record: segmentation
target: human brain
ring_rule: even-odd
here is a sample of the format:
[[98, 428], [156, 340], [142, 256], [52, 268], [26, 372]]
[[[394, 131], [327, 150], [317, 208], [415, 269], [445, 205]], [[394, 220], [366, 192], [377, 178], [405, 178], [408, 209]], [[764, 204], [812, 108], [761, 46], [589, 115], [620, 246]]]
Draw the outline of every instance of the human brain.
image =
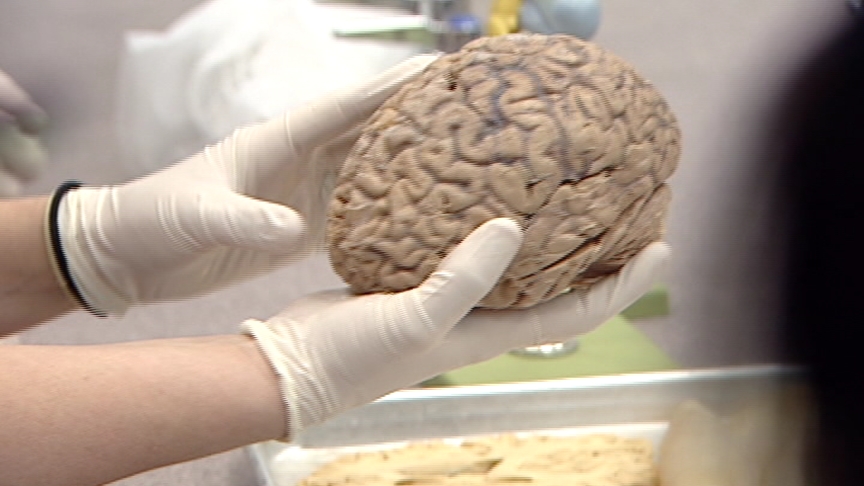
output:
[[356, 293], [400, 291], [420, 285], [454, 246], [483, 222], [496, 217], [510, 217], [524, 227], [524, 244], [494, 289], [479, 304], [488, 308], [527, 308], [572, 289], [585, 288], [617, 270], [646, 245], [662, 238], [670, 194], [666, 182], [676, 167], [680, 151], [680, 134], [674, 114], [657, 89], [620, 58], [594, 44], [564, 35], [516, 34], [475, 40], [458, 52], [442, 56], [382, 105], [365, 124], [338, 177], [328, 215], [328, 247], [333, 268]]

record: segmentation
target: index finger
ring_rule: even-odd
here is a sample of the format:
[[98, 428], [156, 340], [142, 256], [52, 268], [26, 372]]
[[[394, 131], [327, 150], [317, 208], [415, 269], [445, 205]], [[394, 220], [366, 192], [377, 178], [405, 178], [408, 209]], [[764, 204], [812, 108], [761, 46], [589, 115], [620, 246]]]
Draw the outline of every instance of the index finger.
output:
[[367, 81], [321, 98], [295, 110], [285, 116], [285, 131], [296, 154], [304, 153], [344, 132], [366, 119], [385, 101], [394, 94], [406, 83], [418, 76], [438, 56], [433, 54], [413, 56]]

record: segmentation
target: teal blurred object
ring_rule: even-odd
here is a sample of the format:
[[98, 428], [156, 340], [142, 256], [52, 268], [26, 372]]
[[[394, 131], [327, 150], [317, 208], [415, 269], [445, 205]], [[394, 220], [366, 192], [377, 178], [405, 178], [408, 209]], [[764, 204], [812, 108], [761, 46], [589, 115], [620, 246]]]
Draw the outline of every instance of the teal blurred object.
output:
[[585, 40], [592, 38], [599, 27], [601, 15], [600, 0], [524, 0], [520, 13], [520, 25], [522, 30], [543, 34], [569, 34]]

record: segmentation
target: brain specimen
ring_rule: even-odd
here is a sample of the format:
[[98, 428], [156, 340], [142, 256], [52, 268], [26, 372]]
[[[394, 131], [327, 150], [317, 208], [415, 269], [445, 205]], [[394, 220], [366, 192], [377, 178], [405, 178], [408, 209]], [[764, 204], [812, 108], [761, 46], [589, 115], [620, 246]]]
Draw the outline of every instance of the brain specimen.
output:
[[413, 442], [405, 446], [380, 450], [370, 450], [344, 455], [325, 465], [301, 482], [299, 486], [494, 486], [514, 485], [545, 486], [651, 486], [657, 484], [657, 468], [654, 464], [654, 447], [648, 440], [622, 437], [610, 434], [595, 434], [575, 436], [507, 435], [474, 438], [458, 443], [443, 440]]
[[670, 194], [665, 182], [676, 168], [680, 150], [680, 133], [674, 115], [660, 93], [625, 61], [596, 45], [565, 35], [516, 34], [475, 40], [456, 53], [444, 55], [382, 105], [366, 123], [337, 180], [328, 218], [328, 247], [333, 268], [357, 293], [400, 291], [420, 285], [446, 254], [475, 228], [493, 217], [510, 217], [521, 224], [525, 232], [524, 245], [499, 282], [479, 305], [490, 308], [526, 308], [548, 300], [569, 290], [586, 287], [623, 266], [638, 251], [661, 238]]

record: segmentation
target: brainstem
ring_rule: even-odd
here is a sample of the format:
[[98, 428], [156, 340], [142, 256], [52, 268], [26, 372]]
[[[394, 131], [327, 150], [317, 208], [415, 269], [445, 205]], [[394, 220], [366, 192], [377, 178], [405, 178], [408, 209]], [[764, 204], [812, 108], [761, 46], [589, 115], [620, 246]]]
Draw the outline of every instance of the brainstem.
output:
[[670, 193], [665, 182], [676, 168], [680, 151], [680, 132], [674, 115], [657, 89], [623, 60], [596, 45], [565, 35], [518, 34], [474, 40], [458, 52], [441, 57], [381, 106], [365, 124], [338, 177], [328, 216], [328, 248], [333, 268], [356, 293], [401, 291], [419, 285], [456, 244], [487, 219], [509, 216], [524, 226], [525, 244], [493, 291], [480, 304], [489, 308], [526, 308], [553, 298], [571, 288], [583, 288], [616, 271], [643, 247], [662, 238]]

